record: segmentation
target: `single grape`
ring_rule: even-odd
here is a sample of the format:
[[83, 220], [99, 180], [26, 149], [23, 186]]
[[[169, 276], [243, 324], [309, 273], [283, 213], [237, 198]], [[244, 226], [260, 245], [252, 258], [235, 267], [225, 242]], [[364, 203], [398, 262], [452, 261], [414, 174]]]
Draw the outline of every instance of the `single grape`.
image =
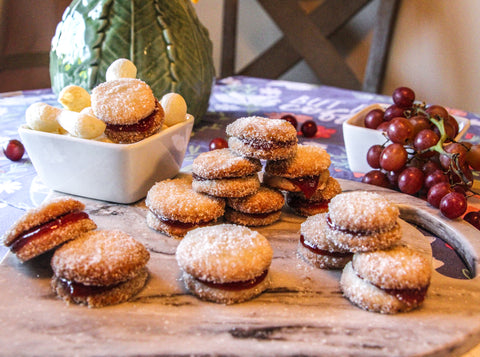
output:
[[[459, 167], [465, 164], [467, 148], [463, 145], [459, 143], [449, 143], [443, 148], [447, 154], [440, 154], [440, 163], [444, 169], [449, 169], [451, 165], [455, 165], [455, 167]], [[455, 159], [452, 164], [452, 158], [455, 154]]]
[[405, 108], [409, 108], [413, 105], [415, 98], [415, 94], [413, 90], [407, 87], [399, 87], [394, 90], [394, 91], [392, 95], [392, 98], [394, 102], [398, 107]]
[[382, 109], [376, 108], [377, 109], [373, 109], [367, 113], [364, 119], [364, 124], [366, 128], [375, 129], [383, 122], [384, 118], [384, 112]]
[[404, 111], [404, 109], [394, 104], [392, 104], [385, 110], [384, 115], [384, 121], [389, 121], [397, 117], [403, 117], [405, 116]]
[[19, 161], [23, 156], [25, 152], [25, 149], [23, 145], [20, 141], [15, 139], [10, 139], [6, 144], [3, 149], [4, 154], [9, 160], [14, 161]]
[[480, 211], [474, 212], [473, 210], [465, 215], [463, 219], [474, 226], [476, 228], [479, 230], [480, 230]]
[[475, 144], [477, 145], [472, 145], [466, 153], [465, 156], [466, 163], [467, 163], [475, 170], [480, 170], [480, 144]]
[[296, 118], [296, 117], [290, 114], [286, 114], [286, 115], [281, 116], [281, 119], [285, 120], [289, 122], [294, 126], [294, 127], [296, 131], [298, 126], [298, 122]]
[[390, 182], [387, 177], [385, 173], [379, 170], [371, 170], [363, 176], [362, 181], [364, 183], [370, 184], [383, 187], [390, 188]]
[[451, 126], [453, 131], [452, 132], [452, 138], [453, 138], [457, 135], [459, 131], [459, 127], [458, 123], [454, 117], [450, 115], [448, 115], [448, 116], [445, 120], [445, 124], [447, 124]]
[[[415, 137], [413, 143], [414, 147], [417, 151], [421, 152], [431, 147], [436, 145], [440, 139], [438, 135], [433, 131], [429, 129], [424, 129], [419, 132]], [[433, 151], [428, 151], [421, 153], [421, 156], [426, 158], [434, 155], [436, 153]]]
[[414, 129], [412, 123], [407, 119], [402, 117], [398, 117], [391, 120], [389, 125], [387, 129], [387, 135], [390, 140], [395, 143], [405, 144], [409, 142], [413, 139], [413, 133]]
[[317, 127], [316, 123], [312, 120], [307, 120], [302, 124], [301, 129], [302, 134], [306, 137], [314, 137], [317, 132]]
[[384, 148], [380, 145], [373, 145], [367, 152], [367, 162], [370, 166], [371, 167], [375, 169], [379, 169], [380, 167], [380, 156], [383, 149]]
[[449, 183], [444, 182], [440, 182], [432, 186], [428, 191], [427, 196], [427, 200], [429, 204], [436, 208], [439, 208], [441, 199], [447, 194], [454, 191], [453, 190]]
[[209, 149], [210, 151], [218, 149], [228, 148], [228, 143], [224, 138], [218, 137], [213, 139], [212, 139], [209, 144]]
[[465, 196], [460, 193], [456, 192], [450, 192], [443, 197], [440, 202], [440, 206], [439, 207], [442, 214], [447, 218], [454, 219], [459, 217], [465, 213], [467, 208], [467, 200]]
[[382, 151], [379, 162], [382, 168], [387, 171], [397, 171], [404, 167], [407, 161], [408, 157], [408, 153], [402, 145], [397, 143], [393, 143], [385, 147]]
[[448, 183], [449, 181], [448, 175], [446, 174], [441, 170], [435, 170], [435, 171], [425, 176], [424, 185], [425, 188], [428, 189], [434, 185], [441, 182], [445, 182]]
[[444, 119], [448, 118], [449, 115], [447, 110], [442, 106], [438, 105], [432, 105], [428, 107], [427, 107], [426, 111], [428, 114], [436, 119], [442, 118]]
[[412, 195], [418, 193], [423, 186], [424, 180], [424, 174], [420, 169], [416, 167], [410, 166], [405, 169], [399, 174], [398, 179], [398, 187], [401, 192]]
[[412, 124], [414, 128], [414, 136], [420, 132], [422, 130], [426, 129], [430, 129], [432, 126], [432, 124], [425, 116], [421, 115], [416, 115], [408, 119]]

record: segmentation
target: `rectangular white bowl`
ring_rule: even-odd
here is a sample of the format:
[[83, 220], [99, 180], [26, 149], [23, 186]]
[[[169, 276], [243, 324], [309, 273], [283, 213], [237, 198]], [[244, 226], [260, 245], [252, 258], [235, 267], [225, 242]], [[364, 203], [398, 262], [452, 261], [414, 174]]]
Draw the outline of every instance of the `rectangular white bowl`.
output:
[[[364, 118], [368, 112], [374, 109], [379, 108], [383, 110], [389, 106], [388, 104], [372, 104], [359, 111], [343, 123], [343, 130], [344, 142], [349, 166], [352, 172], [365, 173], [372, 170], [366, 160], [366, 155], [370, 147], [377, 144], [383, 145], [387, 140], [381, 131], [365, 128], [364, 123]], [[459, 125], [459, 132], [455, 139], [460, 140], [465, 134], [470, 126], [470, 122], [467, 118], [456, 116], [454, 116]]]
[[131, 203], [142, 199], [155, 182], [175, 176], [180, 170], [189, 141], [194, 122], [193, 116], [187, 115], [186, 121], [165, 129], [158, 133], [139, 142], [131, 144], [115, 144], [32, 130], [25, 126], [19, 127], [19, 134], [29, 156], [41, 180], [51, 189], [69, 194], [118, 203]]

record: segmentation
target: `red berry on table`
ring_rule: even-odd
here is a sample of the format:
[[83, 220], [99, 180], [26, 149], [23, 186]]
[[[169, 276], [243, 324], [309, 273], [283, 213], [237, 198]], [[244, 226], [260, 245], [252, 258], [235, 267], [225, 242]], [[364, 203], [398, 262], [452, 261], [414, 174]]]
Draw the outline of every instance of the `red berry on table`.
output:
[[281, 116], [281, 119], [285, 120], [289, 122], [294, 126], [294, 127], [296, 131], [298, 126], [298, 122], [296, 118], [296, 117], [290, 114], [286, 114], [286, 115]]
[[210, 151], [218, 149], [228, 148], [228, 143], [224, 138], [218, 137], [213, 139], [212, 139], [209, 144], [209, 149]]
[[306, 137], [314, 137], [317, 132], [317, 127], [316, 123], [312, 120], [307, 120], [302, 124], [301, 129], [302, 134]]
[[466, 214], [463, 219], [474, 226], [476, 228], [479, 230], [480, 230], [480, 211], [475, 212], [473, 211]]
[[19, 161], [23, 156], [25, 152], [25, 149], [23, 145], [19, 140], [13, 139], [8, 141], [8, 143], [4, 146], [3, 150], [4, 154], [9, 160], [14, 161]]
[[467, 208], [467, 202], [466, 198], [463, 194], [456, 192], [450, 192], [443, 197], [440, 202], [440, 210], [443, 215], [448, 218], [453, 219], [457, 218], [464, 214]]

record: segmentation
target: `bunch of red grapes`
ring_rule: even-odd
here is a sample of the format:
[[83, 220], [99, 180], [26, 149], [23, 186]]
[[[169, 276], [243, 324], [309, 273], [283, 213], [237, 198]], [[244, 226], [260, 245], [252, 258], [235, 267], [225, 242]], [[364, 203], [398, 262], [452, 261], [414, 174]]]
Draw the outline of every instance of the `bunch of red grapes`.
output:
[[467, 197], [472, 194], [473, 176], [472, 171], [480, 170], [480, 145], [455, 140], [459, 130], [458, 123], [442, 105], [427, 105], [415, 101], [415, 93], [411, 88], [399, 87], [392, 94], [393, 104], [385, 109], [372, 109], [364, 118], [365, 127], [383, 131], [387, 141], [382, 145], [373, 145], [369, 150], [366, 158], [368, 163], [373, 169], [363, 177], [362, 182], [395, 189], [407, 194], [422, 196], [433, 206], [440, 209], [443, 215], [452, 219], [459, 217], [467, 211]]

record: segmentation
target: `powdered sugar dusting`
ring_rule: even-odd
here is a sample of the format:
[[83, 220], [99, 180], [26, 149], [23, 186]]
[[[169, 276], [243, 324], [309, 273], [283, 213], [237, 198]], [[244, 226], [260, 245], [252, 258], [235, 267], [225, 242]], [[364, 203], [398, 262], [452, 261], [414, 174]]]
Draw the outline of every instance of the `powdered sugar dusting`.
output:
[[208, 179], [230, 177], [240, 177], [252, 174], [262, 170], [262, 166], [259, 159], [247, 158], [241, 156], [234, 153], [229, 149], [225, 148], [202, 153], [195, 158], [192, 165], [192, 172], [200, 177]]
[[376, 193], [364, 191], [353, 191], [340, 194], [331, 199], [329, 206], [330, 218], [335, 226], [344, 229], [355, 231], [383, 231], [391, 229], [395, 226], [399, 213], [398, 207], [382, 196]]
[[226, 127], [226, 135], [238, 137], [244, 139], [259, 139], [271, 142], [286, 142], [294, 140], [295, 142], [297, 139], [297, 133], [294, 127], [289, 122], [282, 119], [272, 119], [261, 117], [254, 116], [250, 117], [246, 117], [240, 118]]
[[273, 251], [267, 239], [261, 234], [246, 227], [232, 224], [221, 224], [221, 225], [199, 228], [188, 232], [179, 245], [176, 252], [176, 258], [179, 265], [186, 272], [200, 279], [219, 283], [249, 280], [259, 275], [269, 267], [273, 256]]

